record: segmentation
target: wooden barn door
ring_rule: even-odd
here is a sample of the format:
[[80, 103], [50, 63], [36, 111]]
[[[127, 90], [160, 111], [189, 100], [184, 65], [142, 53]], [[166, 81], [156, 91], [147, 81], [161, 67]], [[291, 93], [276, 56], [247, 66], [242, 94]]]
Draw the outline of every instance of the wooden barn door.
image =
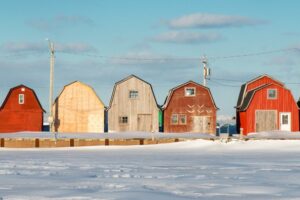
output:
[[256, 132], [267, 131], [276, 130], [277, 128], [277, 112], [274, 110], [258, 110], [256, 111], [255, 124], [255, 130]]
[[192, 132], [207, 133], [211, 132], [212, 118], [213, 117], [205, 116], [193, 116]]
[[152, 130], [152, 115], [150, 114], [138, 114], [138, 120], [137, 118], [138, 127], [138, 131], [149, 132], [153, 131]]
[[95, 114], [91, 113], [88, 116], [88, 132], [100, 132], [100, 123], [99, 123], [101, 119], [100, 120], [100, 116], [96, 113]]

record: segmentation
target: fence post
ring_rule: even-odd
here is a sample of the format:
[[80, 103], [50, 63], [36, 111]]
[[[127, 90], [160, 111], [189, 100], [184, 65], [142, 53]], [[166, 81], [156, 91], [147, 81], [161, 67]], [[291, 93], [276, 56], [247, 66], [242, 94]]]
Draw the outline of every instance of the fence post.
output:
[[140, 145], [144, 145], [144, 139], [140, 139]]
[[70, 141], [70, 147], [74, 147], [75, 145], [75, 143], [74, 138], [71, 138]]
[[243, 134], [243, 128], [240, 128], [240, 139], [243, 139], [244, 135]]
[[35, 147], [38, 148], [40, 147], [40, 143], [39, 138], [36, 138], [35, 141]]
[[109, 139], [105, 139], [105, 146], [109, 146]]
[[1, 138], [0, 141], [0, 147], [4, 147], [5, 146], [5, 142], [4, 138]]

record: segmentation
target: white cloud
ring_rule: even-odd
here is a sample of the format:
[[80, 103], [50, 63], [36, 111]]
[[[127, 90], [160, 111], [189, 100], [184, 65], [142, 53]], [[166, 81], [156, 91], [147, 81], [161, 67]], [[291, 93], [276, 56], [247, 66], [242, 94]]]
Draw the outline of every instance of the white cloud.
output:
[[295, 65], [296, 64], [294, 60], [290, 57], [284, 56], [276, 56], [278, 57], [274, 57], [264, 63], [265, 65], [278, 66], [286, 66], [286, 67]]
[[96, 48], [88, 44], [84, 43], [70, 43], [64, 44], [58, 43], [56, 46], [57, 51], [68, 53], [76, 53], [91, 52], [95, 52], [97, 51]]
[[33, 28], [37, 29], [41, 31], [50, 31], [62, 29], [68, 27], [73, 27], [77, 25], [83, 25], [92, 26], [94, 25], [94, 21], [88, 17], [76, 15], [57, 15], [52, 18], [46, 19], [37, 19], [27, 22], [27, 24]]
[[[153, 68], [155, 65], [175, 63], [188, 62], [189, 60], [188, 58], [186, 59], [169, 55], [163, 55], [154, 53], [150, 51], [134, 51], [126, 53], [126, 54], [110, 58], [107, 61], [108, 64], [112, 64], [129, 65], [137, 64], [138, 65], [153, 65]], [[192, 59], [193, 58], [189, 59], [192, 60]]]
[[48, 49], [46, 42], [45, 44], [41, 43], [23, 42], [7, 42], [0, 45], [0, 47], [1, 51], [6, 52], [12, 53], [29, 52], [43, 52], [47, 50], [47, 47]]
[[173, 31], [169, 32], [163, 33], [153, 38], [154, 41], [158, 42], [173, 43], [177, 43], [194, 44], [203, 43], [214, 42], [219, 40], [222, 39], [221, 35], [216, 33], [209, 33], [189, 32], [184, 32]]
[[240, 16], [222, 15], [214, 14], [200, 13], [196, 13], [194, 14], [186, 15], [172, 20], [166, 21], [167, 26], [171, 28], [208, 28], [229, 27], [239, 27], [244, 26], [255, 25], [264, 23], [266, 22], [262, 20], [258, 20], [246, 17]]

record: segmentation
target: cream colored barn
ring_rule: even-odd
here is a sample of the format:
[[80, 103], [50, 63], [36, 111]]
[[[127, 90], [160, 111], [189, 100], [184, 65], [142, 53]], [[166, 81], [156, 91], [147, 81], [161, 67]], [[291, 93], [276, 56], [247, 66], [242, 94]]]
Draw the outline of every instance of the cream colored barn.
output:
[[105, 107], [103, 103], [96, 93], [93, 88], [79, 81], [76, 81], [65, 86], [62, 91], [56, 99], [53, 106], [54, 116], [54, 123], [55, 131], [60, 132], [80, 132], [84, 133], [99, 132], [104, 132], [104, 113]]
[[158, 132], [159, 128], [158, 115], [159, 117], [159, 108], [151, 85], [145, 81], [136, 76], [132, 75], [116, 83], [113, 90], [112, 95], [108, 109], [108, 128], [109, 132], [135, 131], [150, 132]]

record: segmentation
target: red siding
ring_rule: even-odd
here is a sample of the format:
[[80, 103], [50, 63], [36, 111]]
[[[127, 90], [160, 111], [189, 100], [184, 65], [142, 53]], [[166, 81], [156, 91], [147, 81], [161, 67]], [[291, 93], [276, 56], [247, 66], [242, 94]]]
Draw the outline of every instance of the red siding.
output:
[[282, 83], [275, 80], [267, 76], [263, 76], [258, 79], [254, 81], [247, 84], [246, 92], [247, 92], [256, 88], [263, 85], [272, 83], [277, 84], [283, 86]]
[[[25, 86], [19, 86], [11, 89], [2, 106], [0, 112], [0, 132], [8, 132], [29, 131], [41, 131], [43, 122], [43, 110], [33, 90]], [[19, 94], [24, 94], [24, 104], [19, 104]], [[21, 89], [24, 88], [24, 91]]]
[[[192, 124], [193, 116], [208, 116], [212, 117], [211, 129], [206, 131], [209, 133], [215, 133], [216, 123], [216, 112], [217, 108], [215, 106], [212, 98], [208, 89], [200, 85], [193, 82], [189, 82], [188, 84], [185, 84], [178, 88], [174, 90], [167, 106], [164, 111], [164, 132], [192, 132]], [[183, 114], [187, 116], [187, 123], [184, 125], [175, 125], [171, 124], [171, 118], [172, 114]], [[196, 95], [191, 97], [185, 96], [185, 87], [192, 87], [196, 88]], [[194, 110], [194, 113], [189, 112]]]
[[[277, 128], [279, 131], [279, 112], [291, 112], [291, 131], [299, 131], [299, 111], [296, 103], [290, 91], [282, 86], [276, 84], [272, 84], [268, 86], [261, 89], [256, 92], [247, 109], [245, 112], [240, 112], [240, 127], [243, 128], [243, 132], [246, 136], [246, 134], [251, 132], [255, 132], [255, 114], [256, 110], [277, 110]], [[267, 98], [267, 91], [272, 88], [273, 89], [277, 89], [277, 99], [272, 100]]]

